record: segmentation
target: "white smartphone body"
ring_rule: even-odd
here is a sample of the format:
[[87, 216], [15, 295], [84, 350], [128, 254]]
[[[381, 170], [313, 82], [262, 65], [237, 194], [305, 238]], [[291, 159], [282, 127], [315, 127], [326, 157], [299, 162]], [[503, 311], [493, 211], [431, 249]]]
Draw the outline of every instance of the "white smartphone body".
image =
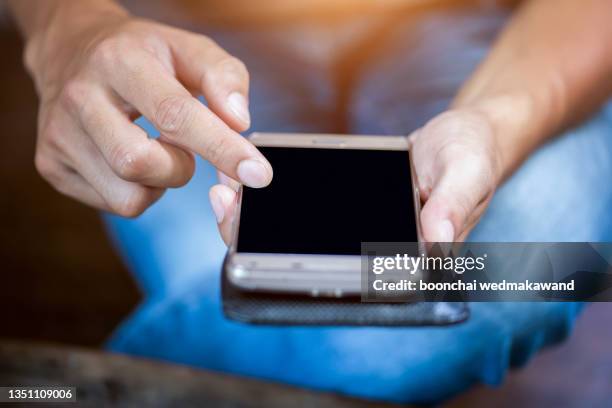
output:
[[224, 267], [228, 282], [242, 290], [307, 294], [314, 296], [355, 296], [361, 294], [361, 242], [420, 242], [420, 200], [418, 191], [413, 185], [414, 175], [408, 138], [401, 136], [354, 136], [323, 134], [288, 134], [254, 133], [249, 138], [269, 160], [275, 170], [272, 184], [264, 189], [241, 188], [238, 195], [238, 205], [233, 227], [233, 238]]

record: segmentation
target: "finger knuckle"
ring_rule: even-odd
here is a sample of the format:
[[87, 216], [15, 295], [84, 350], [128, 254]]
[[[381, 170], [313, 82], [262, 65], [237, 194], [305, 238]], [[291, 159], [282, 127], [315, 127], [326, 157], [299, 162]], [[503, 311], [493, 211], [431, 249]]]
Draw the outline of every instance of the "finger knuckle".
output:
[[145, 144], [139, 144], [135, 146], [126, 146], [122, 145], [117, 147], [112, 153], [111, 161], [111, 165], [113, 169], [120, 178], [130, 181], [138, 181], [143, 179], [146, 175], [150, 167], [151, 162], [150, 151]]
[[62, 142], [60, 132], [56, 129], [55, 125], [50, 125], [40, 130], [39, 135], [39, 143], [47, 147], [57, 150], [61, 150]]
[[218, 163], [223, 160], [227, 153], [229, 148], [228, 143], [224, 138], [216, 138], [208, 143], [205, 149], [207, 155], [206, 159], [212, 163]]
[[38, 134], [37, 148], [47, 153], [52, 153], [68, 154], [73, 151], [78, 143], [79, 134], [74, 125], [71, 119], [67, 119], [61, 114], [57, 113], [61, 108], [56, 107], [51, 114], [40, 120]]
[[96, 66], [104, 67], [111, 66], [121, 61], [123, 53], [121, 51], [122, 45], [120, 40], [115, 37], [110, 37], [101, 41], [94, 47], [91, 55], [93, 64]]
[[155, 110], [154, 117], [154, 121], [159, 131], [171, 136], [176, 136], [187, 129], [192, 119], [194, 108], [191, 98], [183, 96], [168, 96], [161, 100]]
[[140, 215], [148, 208], [149, 204], [148, 196], [144, 190], [144, 188], [136, 188], [128, 194], [121, 200], [116, 203], [113, 207], [114, 211], [121, 216], [129, 218], [133, 218]]
[[227, 55], [221, 58], [213, 65], [204, 71], [202, 81], [204, 87], [218, 86], [223, 84], [228, 85], [238, 83], [245, 81], [248, 83], [249, 77], [248, 71], [245, 65], [242, 61], [235, 57]]
[[79, 112], [83, 107], [87, 105], [91, 95], [92, 90], [90, 85], [85, 81], [76, 79], [67, 82], [63, 87], [61, 91], [60, 98], [62, 105], [70, 112]]
[[245, 64], [239, 59], [232, 56], [228, 56], [220, 60], [218, 64], [219, 70], [220, 72], [233, 74], [241, 76], [248, 76], [248, 71]]
[[54, 184], [58, 182], [59, 180], [57, 169], [57, 167], [53, 160], [44, 153], [37, 152], [34, 159], [35, 167], [38, 173], [46, 180]]

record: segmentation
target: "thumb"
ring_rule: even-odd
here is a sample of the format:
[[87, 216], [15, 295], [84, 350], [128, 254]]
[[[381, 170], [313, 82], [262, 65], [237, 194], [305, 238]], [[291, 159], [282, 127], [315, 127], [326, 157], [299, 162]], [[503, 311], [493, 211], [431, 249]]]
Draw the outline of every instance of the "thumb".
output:
[[232, 230], [237, 204], [237, 193], [228, 186], [219, 184], [212, 187], [209, 192], [209, 197], [213, 211], [217, 220], [219, 231], [223, 240], [228, 246], [231, 244], [232, 236]]
[[423, 239], [427, 242], [452, 242], [461, 236], [474, 211], [482, 201], [486, 199], [488, 189], [486, 188], [488, 184], [474, 168], [469, 162], [463, 165], [458, 163], [454, 166], [447, 166], [435, 184], [421, 212], [421, 224]]

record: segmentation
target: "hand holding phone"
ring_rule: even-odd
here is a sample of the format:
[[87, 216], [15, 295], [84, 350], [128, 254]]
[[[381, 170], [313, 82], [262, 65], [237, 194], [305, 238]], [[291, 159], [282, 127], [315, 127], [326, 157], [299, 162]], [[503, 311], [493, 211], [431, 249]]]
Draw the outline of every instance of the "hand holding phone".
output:
[[[420, 215], [423, 239], [427, 242], [460, 242], [466, 239], [470, 232], [477, 224], [484, 213], [497, 187], [516, 165], [509, 167], [504, 161], [524, 150], [524, 146], [514, 145], [502, 151], [498, 140], [501, 136], [489, 115], [483, 113], [481, 109], [461, 108], [440, 114], [410, 136], [415, 173], [414, 181], [419, 190], [424, 205]], [[512, 144], [506, 139], [505, 145]]]

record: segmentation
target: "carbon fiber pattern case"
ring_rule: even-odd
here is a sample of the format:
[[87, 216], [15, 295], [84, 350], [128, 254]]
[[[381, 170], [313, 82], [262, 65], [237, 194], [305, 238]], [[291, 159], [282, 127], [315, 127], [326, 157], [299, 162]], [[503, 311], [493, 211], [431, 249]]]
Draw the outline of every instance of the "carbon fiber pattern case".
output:
[[225, 273], [221, 273], [222, 298], [224, 314], [231, 319], [247, 323], [278, 325], [328, 325], [361, 326], [417, 326], [448, 325], [463, 322], [469, 317], [469, 308], [465, 302], [429, 302], [407, 303], [362, 303], [359, 298], [353, 299], [316, 298], [305, 296], [292, 296], [241, 291], [233, 286], [226, 278]]

